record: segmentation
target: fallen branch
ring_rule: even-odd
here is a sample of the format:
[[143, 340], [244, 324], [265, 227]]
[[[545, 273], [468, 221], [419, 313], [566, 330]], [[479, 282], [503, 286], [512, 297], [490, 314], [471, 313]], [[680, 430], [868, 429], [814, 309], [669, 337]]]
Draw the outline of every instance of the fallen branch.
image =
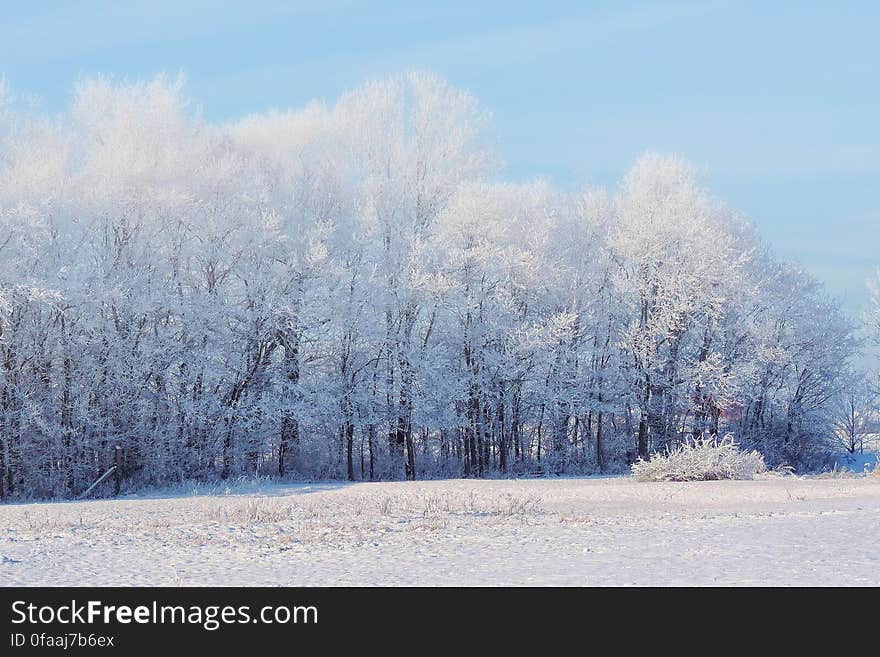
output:
[[112, 466], [100, 477], [84, 492], [77, 497], [78, 500], [82, 499], [89, 495], [90, 492], [102, 482], [111, 474], [115, 471], [117, 466]]

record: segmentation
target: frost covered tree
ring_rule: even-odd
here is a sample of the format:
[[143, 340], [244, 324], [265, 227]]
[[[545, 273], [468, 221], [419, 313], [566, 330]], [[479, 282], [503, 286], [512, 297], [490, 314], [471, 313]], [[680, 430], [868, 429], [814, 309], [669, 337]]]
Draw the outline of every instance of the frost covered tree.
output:
[[865, 372], [852, 371], [847, 374], [836, 395], [831, 410], [835, 437], [839, 446], [850, 453], [863, 452], [866, 440], [874, 433], [874, 418], [877, 406], [878, 392]]
[[717, 421], [725, 391], [728, 372], [724, 366], [719, 331], [729, 307], [730, 291], [744, 284], [740, 270], [748, 253], [737, 252], [731, 231], [725, 225], [726, 216], [713, 206], [698, 187], [688, 166], [679, 160], [651, 155], [642, 158], [628, 175], [616, 202], [616, 221], [611, 245], [624, 261], [616, 280], [621, 302], [629, 314], [620, 336], [638, 415], [637, 452], [644, 459], [650, 449], [666, 448], [677, 432], [682, 413], [692, 415], [696, 431], [718, 434]]
[[685, 161], [651, 153], [639, 159], [617, 189], [582, 188], [565, 193], [542, 181], [517, 184], [497, 182], [488, 117], [472, 96], [431, 75], [410, 74], [368, 82], [331, 105], [313, 103], [301, 111], [276, 111], [224, 124], [206, 123], [188, 102], [181, 78], [129, 83], [100, 78], [78, 83], [69, 112], [44, 117], [4, 88], [0, 104], [0, 497], [78, 496], [122, 454], [125, 487], [247, 476], [371, 479], [620, 471], [637, 457], [699, 437], [733, 433], [741, 444], [761, 450], [768, 462], [815, 467], [834, 432], [833, 411], [856, 346], [848, 320], [808, 275], [772, 256], [748, 223], [710, 197]]

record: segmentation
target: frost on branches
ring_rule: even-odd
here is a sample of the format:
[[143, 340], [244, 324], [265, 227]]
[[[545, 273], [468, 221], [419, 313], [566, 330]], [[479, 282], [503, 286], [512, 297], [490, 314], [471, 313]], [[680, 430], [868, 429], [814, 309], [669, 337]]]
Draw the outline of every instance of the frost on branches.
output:
[[188, 105], [181, 80], [122, 83], [100, 78], [79, 83], [70, 110], [57, 117], [36, 116], [5, 89], [0, 109], [0, 497], [77, 496], [114, 463], [115, 447], [121, 447], [124, 488], [245, 476], [389, 479], [506, 474], [619, 472], [655, 451], [675, 450], [693, 437], [733, 434], [744, 447], [759, 450], [771, 465], [821, 466], [833, 422], [827, 413], [854, 349], [853, 328], [816, 282], [795, 266], [776, 260], [744, 219], [706, 195], [686, 162], [650, 153], [639, 160], [617, 188], [563, 192], [544, 182], [498, 183], [487, 115], [471, 96], [434, 77], [414, 74], [369, 82], [328, 106], [316, 103], [300, 111], [274, 112], [224, 124], [208, 124]]
[[677, 446], [662, 453], [653, 453], [648, 461], [640, 459], [630, 467], [635, 478], [642, 481], [699, 481], [722, 480], [750, 480], [764, 472], [766, 468], [763, 457], [755, 450], [748, 452], [741, 450], [734, 441], [732, 436], [727, 435], [720, 442], [717, 438], [702, 437], [683, 442]]

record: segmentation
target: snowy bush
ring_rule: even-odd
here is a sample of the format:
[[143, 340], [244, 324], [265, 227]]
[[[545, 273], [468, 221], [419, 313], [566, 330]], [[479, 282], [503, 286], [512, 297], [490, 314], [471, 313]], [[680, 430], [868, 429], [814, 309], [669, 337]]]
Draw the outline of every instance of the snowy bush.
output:
[[753, 480], [756, 475], [765, 471], [764, 458], [756, 451], [746, 452], [741, 450], [734, 441], [732, 436], [728, 435], [720, 441], [715, 438], [702, 438], [684, 443], [675, 448], [664, 453], [654, 453], [648, 461], [640, 459], [631, 466], [633, 476], [640, 481], [694, 481], [717, 480]]

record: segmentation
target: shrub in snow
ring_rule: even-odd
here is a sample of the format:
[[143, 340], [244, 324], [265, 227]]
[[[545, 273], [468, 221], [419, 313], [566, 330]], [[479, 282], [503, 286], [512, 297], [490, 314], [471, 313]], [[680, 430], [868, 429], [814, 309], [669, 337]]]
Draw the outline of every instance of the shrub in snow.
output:
[[655, 453], [647, 460], [640, 459], [631, 466], [632, 474], [639, 481], [693, 481], [716, 480], [753, 480], [756, 475], [765, 471], [765, 464], [762, 455], [756, 451], [747, 452], [740, 449], [731, 435], [719, 441], [715, 438], [702, 438], [687, 442], [663, 453]]

